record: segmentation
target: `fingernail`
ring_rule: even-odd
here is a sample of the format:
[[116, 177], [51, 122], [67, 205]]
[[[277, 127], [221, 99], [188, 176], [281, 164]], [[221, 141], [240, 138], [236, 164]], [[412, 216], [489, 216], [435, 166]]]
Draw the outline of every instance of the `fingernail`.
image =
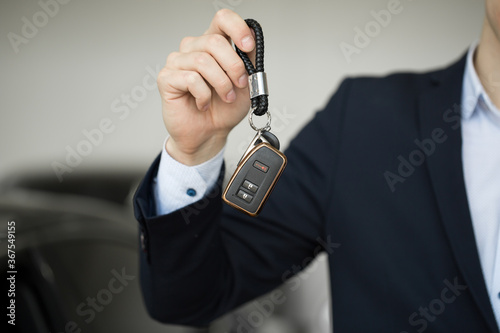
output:
[[201, 111], [206, 112], [209, 108], [209, 104], [207, 104], [203, 106], [201, 110]]
[[253, 49], [253, 39], [249, 36], [245, 36], [241, 41], [241, 42], [243, 46], [246, 51], [251, 51], [249, 50]]
[[236, 99], [236, 95], [234, 89], [232, 89], [226, 96], [226, 98], [228, 102], [232, 102]]
[[241, 76], [238, 81], [240, 87], [245, 87], [248, 81], [248, 77], [247, 74], [245, 74]]

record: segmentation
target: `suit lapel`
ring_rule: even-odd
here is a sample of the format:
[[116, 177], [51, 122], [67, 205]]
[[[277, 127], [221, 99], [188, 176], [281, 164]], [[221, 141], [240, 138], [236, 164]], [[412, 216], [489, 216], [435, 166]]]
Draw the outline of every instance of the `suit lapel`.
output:
[[465, 68], [465, 56], [460, 61], [444, 71], [436, 73], [433, 79], [433, 87], [423, 93], [419, 101], [421, 139], [431, 138], [434, 130], [443, 130], [447, 139], [442, 143], [437, 143], [435, 151], [428, 157], [426, 162], [439, 208], [439, 212], [460, 270], [475, 300], [485, 319], [493, 332], [497, 332], [497, 326], [489, 300], [481, 268], [470, 215], [463, 174], [462, 151], [462, 140], [460, 122], [460, 108], [463, 76]]

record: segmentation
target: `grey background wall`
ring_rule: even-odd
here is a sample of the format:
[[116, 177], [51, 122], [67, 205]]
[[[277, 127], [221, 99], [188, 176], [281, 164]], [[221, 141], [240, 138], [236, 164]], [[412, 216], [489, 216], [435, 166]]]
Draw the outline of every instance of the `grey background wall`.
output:
[[[160, 101], [155, 85], [156, 74], [163, 65], [168, 54], [177, 49], [183, 36], [203, 34], [216, 10], [224, 7], [234, 9], [243, 17], [254, 17], [263, 25], [266, 43], [266, 63], [270, 92], [270, 106], [273, 117], [273, 129], [285, 146], [312, 115], [323, 106], [344, 77], [360, 75], [382, 75], [396, 71], [421, 71], [446, 65], [460, 57], [479, 35], [484, 13], [483, 0], [338, 0], [334, 1], [192, 0], [107, 0], [72, 0], [12, 1], [2, 0], [0, 4], [1, 55], [0, 68], [0, 178], [22, 173], [46, 173], [63, 181], [69, 173], [91, 170], [145, 169], [160, 150], [166, 135], [161, 116]], [[300, 291], [289, 296], [291, 310], [313, 319], [323, 315], [322, 306], [327, 298], [325, 266], [322, 262], [302, 285]], [[253, 134], [245, 120], [232, 132], [226, 151], [227, 169], [232, 170]]]
[[[479, 34], [483, 16], [483, 0], [399, 0], [398, 14], [392, 15], [386, 27], [372, 23], [376, 20], [370, 12], [384, 10], [394, 1], [386, 0], [331, 1], [195, 0], [120, 0], [60, 0], [58, 7], [50, 6], [44, 10], [38, 1], [20, 0], [12, 1], [2, 0], [0, 6], [1, 51], [0, 78], [2, 97], [0, 101], [0, 176], [24, 170], [53, 173], [53, 162], [61, 163], [74, 172], [89, 168], [145, 168], [159, 151], [166, 135], [161, 118], [160, 101], [153, 76], [163, 65], [168, 54], [176, 50], [183, 36], [203, 34], [217, 8], [232, 8], [242, 16], [258, 19], [263, 26], [266, 40], [266, 65], [270, 89], [270, 105], [275, 114], [274, 128], [285, 145], [312, 115], [323, 106], [343, 77], [363, 74], [378, 75], [404, 70], [420, 70], [442, 66], [459, 57]], [[228, 163], [232, 166], [252, 133], [246, 122], [234, 131], [227, 149]], [[340, 49], [343, 42], [355, 46], [356, 28], [370, 29], [369, 44], [347, 58]], [[101, 125], [107, 130], [102, 139], [93, 131]], [[68, 151], [75, 151], [81, 158], [74, 157], [67, 163]], [[95, 134], [93, 143], [86, 138], [84, 131]], [[54, 1], [42, 0], [46, 4]]]

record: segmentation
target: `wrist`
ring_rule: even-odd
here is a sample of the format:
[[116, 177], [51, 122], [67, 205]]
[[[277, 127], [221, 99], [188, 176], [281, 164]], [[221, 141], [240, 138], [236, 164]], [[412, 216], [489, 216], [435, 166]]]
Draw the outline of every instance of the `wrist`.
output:
[[205, 141], [202, 145], [196, 148], [192, 149], [184, 149], [171, 137], [168, 138], [165, 144], [165, 148], [168, 154], [174, 159], [178, 162], [187, 166], [193, 166], [201, 164], [209, 160], [218, 154], [222, 150], [226, 143], [227, 136], [214, 136], [209, 139]]

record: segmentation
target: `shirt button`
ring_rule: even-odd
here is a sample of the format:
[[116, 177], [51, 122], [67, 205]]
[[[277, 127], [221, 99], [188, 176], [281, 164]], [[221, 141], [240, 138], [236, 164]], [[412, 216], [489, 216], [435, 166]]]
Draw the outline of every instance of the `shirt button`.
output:
[[196, 196], [196, 190], [195, 190], [191, 188], [189, 188], [186, 193], [187, 193], [187, 195], [192, 197]]
[[146, 249], [145, 244], [145, 239], [144, 234], [145, 233], [141, 232], [140, 237], [141, 246], [141, 250], [145, 252]]

